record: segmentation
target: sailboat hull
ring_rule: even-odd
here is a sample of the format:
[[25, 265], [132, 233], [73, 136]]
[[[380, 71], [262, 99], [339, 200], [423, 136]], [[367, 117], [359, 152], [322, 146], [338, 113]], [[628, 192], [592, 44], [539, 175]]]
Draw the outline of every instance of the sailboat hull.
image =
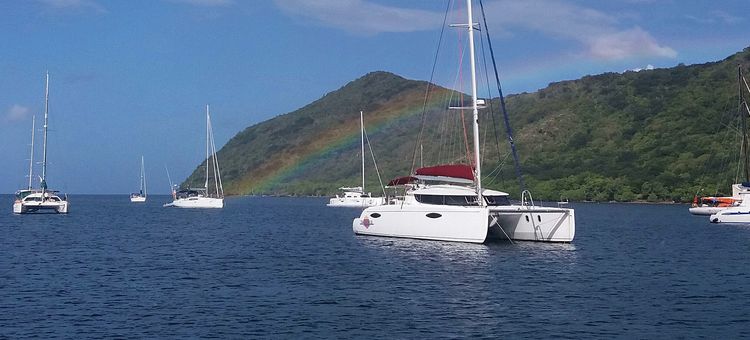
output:
[[334, 197], [329, 200], [328, 207], [360, 208], [364, 208], [381, 205], [385, 204], [385, 197], [359, 197], [355, 198], [349, 197]]
[[165, 204], [164, 207], [191, 208], [223, 208], [224, 204], [223, 198], [199, 197], [189, 197], [187, 198], [180, 198], [175, 200], [171, 203]]
[[131, 202], [136, 203], [142, 203], [146, 202], [146, 197], [140, 196], [131, 196], [130, 199]]
[[44, 212], [53, 212], [63, 214], [68, 214], [68, 205], [69, 205], [67, 201], [60, 201], [56, 202], [50, 201], [46, 201], [44, 202], [15, 202], [13, 206], [13, 212], [16, 214], [22, 214]]
[[365, 209], [360, 217], [353, 221], [353, 229], [355, 234], [445, 241], [477, 243], [483, 243], [487, 237], [488, 225], [488, 208], [476, 206], [458, 206], [410, 205], [392, 204], [373, 207]]
[[499, 206], [491, 207], [489, 213], [490, 219], [489, 228], [490, 238], [509, 238], [513, 240], [548, 242], [571, 242], [575, 235], [575, 215], [573, 209], [555, 208], [549, 208], [530, 206], [511, 205], [509, 206]]

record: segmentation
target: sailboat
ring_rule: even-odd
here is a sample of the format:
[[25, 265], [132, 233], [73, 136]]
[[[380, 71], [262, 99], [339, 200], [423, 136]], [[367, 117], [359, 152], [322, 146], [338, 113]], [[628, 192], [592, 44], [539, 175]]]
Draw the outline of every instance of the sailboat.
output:
[[12, 211], [16, 214], [23, 214], [39, 212], [54, 212], [63, 214], [68, 213], [69, 203], [65, 194], [62, 198], [58, 195], [58, 191], [48, 189], [46, 180], [47, 170], [47, 146], [49, 104], [49, 74], [47, 72], [45, 86], [45, 107], [43, 133], [43, 149], [42, 172], [40, 179], [40, 189], [33, 188], [32, 180], [33, 176], [34, 132], [34, 123], [32, 120], [32, 135], [31, 154], [29, 168], [29, 183], [27, 189], [18, 190], [15, 194], [15, 198]]
[[[193, 208], [223, 208], [224, 204], [224, 193], [221, 178], [212, 128], [211, 123], [209, 106], [206, 104], [206, 156], [205, 183], [203, 188], [192, 188], [177, 190], [173, 187], [172, 192], [173, 202], [164, 204], [164, 207]], [[213, 184], [213, 189], [208, 184]]]
[[130, 201], [136, 203], [141, 203], [146, 202], [147, 197], [146, 188], [145, 172], [144, 163], [144, 159], [142, 155], [141, 159], [140, 176], [140, 189], [138, 193], [132, 193], [130, 196]]
[[747, 122], [747, 118], [750, 113], [743, 94], [743, 84], [746, 91], [750, 93], [750, 89], [742, 73], [741, 66], [738, 66], [738, 95], [739, 101], [738, 112], [738, 116], [741, 120], [741, 125], [739, 129], [742, 133], [742, 140], [740, 144], [741, 158], [743, 162], [743, 174], [744, 179], [740, 180], [739, 171], [736, 176], [732, 185], [732, 196], [701, 196], [695, 195], [691, 206], [689, 212], [695, 215], [712, 215], [711, 221], [719, 221], [723, 218], [716, 218], [712, 216], [715, 215], [726, 209], [740, 206], [744, 200], [750, 193], [750, 157], [748, 147]]
[[361, 208], [385, 204], [385, 197], [374, 197], [369, 193], [365, 194], [365, 147], [364, 149], [365, 133], [363, 119], [363, 113], [361, 110], [360, 112], [361, 151], [362, 181], [362, 186], [358, 187], [342, 187], [338, 189], [343, 191], [343, 195], [337, 195], [329, 200], [328, 207], [340, 207]]
[[[733, 189], [732, 204], [713, 212], [709, 217], [709, 221], [713, 223], [750, 223], [750, 150], [748, 150], [749, 143], [747, 133], [747, 119], [750, 114], [750, 109], [743, 95], [743, 86], [750, 93], [750, 87], [744, 77], [742, 76], [741, 67], [739, 67], [738, 72], [740, 92], [739, 93], [739, 113], [742, 120], [742, 142], [741, 146], [742, 156], [744, 163], [744, 175], [745, 181], [739, 184], [733, 184]], [[694, 208], [690, 208], [692, 213]], [[721, 208], [717, 206], [712, 208]], [[701, 201], [706, 200], [702, 198]]]
[[388, 204], [366, 208], [352, 223], [354, 234], [378, 236], [476, 243], [482, 243], [491, 238], [553, 242], [571, 242], [575, 234], [575, 218], [573, 209], [535, 206], [528, 190], [523, 192], [521, 204], [511, 204], [507, 193], [483, 188], [479, 140], [479, 117], [478, 110], [481, 103], [477, 93], [476, 64], [473, 33], [477, 26], [473, 21], [471, 0], [467, 0], [468, 23], [460, 26], [468, 29], [471, 72], [471, 98], [473, 150], [473, 165], [459, 164], [448, 164], [419, 168], [410, 176], [399, 178], [398, 183], [408, 187], [403, 197], [389, 200]]

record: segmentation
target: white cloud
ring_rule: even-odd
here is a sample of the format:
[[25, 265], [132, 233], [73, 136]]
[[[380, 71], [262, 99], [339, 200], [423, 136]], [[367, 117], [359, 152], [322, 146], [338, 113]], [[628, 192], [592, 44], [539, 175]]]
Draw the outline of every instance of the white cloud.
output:
[[214, 7], [229, 6], [234, 4], [234, 0], [167, 0], [175, 3], [183, 3], [196, 6], [210, 7]]
[[605, 59], [621, 59], [633, 56], [651, 56], [673, 58], [677, 57], [677, 52], [669, 47], [660, 46], [648, 32], [637, 27], [633, 29], [602, 35], [595, 37], [588, 42], [589, 48], [589, 53], [596, 58]]
[[[661, 44], [648, 32], [639, 27], [622, 27], [617, 17], [594, 9], [554, 0], [498, 0], [485, 2], [485, 9], [491, 29], [497, 34], [510, 35], [515, 31], [526, 30], [540, 33], [558, 40], [574, 41], [583, 46], [584, 53], [593, 58], [602, 59], [619, 59], [635, 56], [646, 56], [674, 58], [678, 53], [670, 47]], [[366, 34], [375, 34], [387, 32], [407, 32], [437, 29], [442, 22], [443, 13], [432, 11], [405, 8], [375, 4], [373, 0], [275, 0], [277, 6], [288, 15], [304, 18], [318, 24], [336, 28], [353, 33]]]
[[[597, 10], [553, 0], [531, 0], [525, 1], [501, 0], [486, 5], [488, 16], [494, 18], [492, 25], [496, 24], [508, 30], [523, 29], [534, 31], [560, 39], [576, 41], [584, 46], [588, 55], [593, 58], [609, 60], [626, 58], [634, 56], [648, 56], [672, 58], [676, 57], [677, 52], [670, 47], [659, 44], [651, 34], [639, 27], [635, 27], [627, 29], [620, 28], [619, 20], [613, 16]], [[495, 12], [499, 16], [491, 16]]]
[[363, 0], [275, 0], [276, 5], [286, 14], [307, 19], [322, 25], [341, 29], [355, 34], [374, 34], [390, 32], [406, 32], [421, 31], [438, 27], [442, 21], [443, 14], [430, 11], [387, 6], [377, 4]]
[[17, 104], [13, 104], [7, 111], [4, 119], [8, 122], [15, 122], [24, 120], [28, 117], [30, 110], [29, 108]]

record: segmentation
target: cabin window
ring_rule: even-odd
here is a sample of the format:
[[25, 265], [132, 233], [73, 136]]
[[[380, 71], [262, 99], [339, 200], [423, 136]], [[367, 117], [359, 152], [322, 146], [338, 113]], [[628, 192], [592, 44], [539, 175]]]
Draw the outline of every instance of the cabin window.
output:
[[443, 203], [443, 196], [437, 195], [415, 195], [416, 200], [421, 203], [427, 204], [431, 204], [442, 205]]
[[484, 196], [485, 200], [489, 206], [505, 206], [510, 205], [510, 202], [508, 196]]
[[476, 197], [472, 196], [436, 195], [415, 195], [416, 200], [421, 203], [428, 204], [444, 205], [463, 206], [472, 206], [476, 205]]

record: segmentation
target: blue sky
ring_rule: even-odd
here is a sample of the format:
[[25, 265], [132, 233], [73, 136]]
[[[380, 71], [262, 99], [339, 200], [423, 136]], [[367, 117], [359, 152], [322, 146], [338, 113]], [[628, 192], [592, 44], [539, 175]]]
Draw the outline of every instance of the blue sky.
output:
[[[385, 70], [413, 79], [429, 79], [435, 47], [447, 2], [435, 0], [134, 0], [27, 0], [0, 2], [0, 160], [0, 193], [11, 193], [25, 185], [32, 114], [40, 121], [43, 111], [45, 70], [50, 72], [50, 132], [48, 181], [51, 187], [71, 193], [125, 193], [137, 190], [140, 156], [145, 155], [150, 192], [168, 192], [165, 164], [177, 183], [187, 177], [204, 158], [204, 104], [211, 104], [216, 145], [222, 145], [243, 128], [301, 107], [371, 71]], [[714, 1], [626, 0], [596, 1], [511, 0], [483, 0], [506, 94], [534, 91], [552, 82], [612, 71], [718, 61], [748, 46], [750, 2], [743, 0]]]

